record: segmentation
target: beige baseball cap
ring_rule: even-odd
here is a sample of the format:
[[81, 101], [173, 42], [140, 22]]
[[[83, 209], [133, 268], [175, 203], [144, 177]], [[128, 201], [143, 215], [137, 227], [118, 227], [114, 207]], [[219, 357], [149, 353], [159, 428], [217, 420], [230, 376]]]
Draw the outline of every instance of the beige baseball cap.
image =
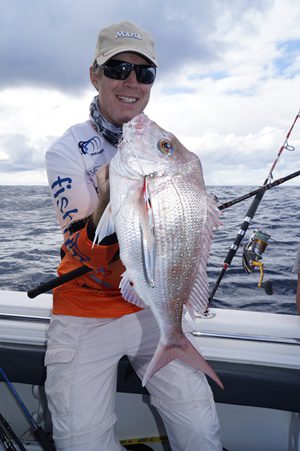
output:
[[99, 34], [96, 48], [95, 59], [100, 66], [114, 56], [122, 52], [132, 52], [137, 53], [143, 56], [156, 66], [157, 66], [155, 49], [153, 37], [149, 32], [129, 21], [124, 21], [114, 24], [102, 29]]

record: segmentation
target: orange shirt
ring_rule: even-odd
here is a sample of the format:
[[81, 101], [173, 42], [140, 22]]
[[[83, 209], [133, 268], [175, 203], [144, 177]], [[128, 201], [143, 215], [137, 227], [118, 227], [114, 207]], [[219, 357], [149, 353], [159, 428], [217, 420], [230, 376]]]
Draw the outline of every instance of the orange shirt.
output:
[[[113, 260], [115, 255], [119, 249], [118, 243], [107, 246], [96, 245], [92, 249], [92, 244], [87, 235], [87, 224], [83, 229], [71, 236], [76, 244], [76, 248], [81, 256], [85, 255], [87, 259], [84, 263], [94, 270], [86, 274], [62, 285], [53, 290], [53, 313], [57, 314], [86, 317], [112, 318], [135, 312], [142, 309], [124, 300], [120, 294], [119, 286], [121, 275], [125, 270], [120, 258]], [[58, 270], [60, 276], [83, 265], [76, 259], [64, 244], [62, 248], [65, 253], [65, 255], [60, 264]]]

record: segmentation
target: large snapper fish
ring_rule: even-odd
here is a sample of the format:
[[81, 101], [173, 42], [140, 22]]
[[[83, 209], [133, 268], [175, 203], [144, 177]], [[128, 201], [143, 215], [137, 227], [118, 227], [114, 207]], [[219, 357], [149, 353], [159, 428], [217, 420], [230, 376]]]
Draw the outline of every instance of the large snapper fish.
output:
[[160, 342], [142, 380], [143, 386], [151, 376], [174, 359], [179, 359], [207, 374], [223, 388], [222, 384], [214, 371], [182, 332], [182, 321], [184, 305], [193, 318], [195, 312], [203, 313], [207, 304], [208, 294], [207, 263], [213, 231], [219, 224], [219, 211], [211, 197], [206, 194], [201, 164], [197, 156], [188, 150], [171, 134], [162, 129], [145, 115], [141, 114], [123, 126], [123, 138], [118, 152], [110, 161], [110, 202], [99, 223], [95, 235], [98, 241], [115, 231], [118, 238], [120, 249], [120, 257], [126, 269], [122, 277], [120, 287], [122, 295], [125, 299], [142, 307], [150, 306], [160, 328]]

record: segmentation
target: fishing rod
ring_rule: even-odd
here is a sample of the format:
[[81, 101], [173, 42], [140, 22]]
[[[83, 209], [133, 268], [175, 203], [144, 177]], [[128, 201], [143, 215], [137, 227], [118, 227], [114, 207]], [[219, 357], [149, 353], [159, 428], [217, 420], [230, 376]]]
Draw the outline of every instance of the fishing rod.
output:
[[17, 450], [14, 445], [10, 438], [7, 434], [4, 428], [0, 425], [0, 439], [2, 443], [5, 450], [8, 451], [17, 451]]
[[19, 447], [21, 451], [26, 451], [26, 448], [25, 448], [20, 440], [11, 427], [7, 420], [6, 420], [0, 412], [0, 421], [3, 425], [8, 433], [18, 446]]
[[232, 200], [224, 203], [219, 206], [218, 207], [219, 210], [223, 210], [228, 208], [257, 194], [262, 193], [263, 193], [268, 190], [275, 186], [277, 186], [300, 175], [300, 170], [297, 171], [284, 177], [277, 179], [276, 180], [272, 182], [262, 186], [259, 188], [239, 197]]
[[[240, 227], [240, 229], [233, 243], [230, 248], [224, 261], [222, 269], [214, 286], [209, 296], [206, 311], [208, 311], [209, 306], [220, 284], [238, 249], [241, 242], [245, 235], [250, 223], [253, 218], [262, 199], [265, 192], [265, 190], [259, 190], [255, 196], [247, 212], [243, 222]], [[293, 151], [295, 147], [288, 145], [288, 140], [297, 121], [300, 116], [300, 109], [287, 134], [283, 143], [279, 149], [278, 153], [262, 186], [267, 186], [268, 182], [273, 179], [273, 171], [278, 162], [281, 155], [284, 150]]]
[[[41, 294], [51, 290], [65, 283], [83, 275], [89, 272], [93, 271], [93, 269], [87, 266], [83, 265], [61, 276], [55, 277], [46, 282], [40, 284], [27, 292], [27, 296], [32, 299], [36, 297]], [[218, 210], [223, 210], [228, 208], [249, 198], [264, 192], [287, 181], [300, 175], [300, 170], [281, 178], [274, 181], [259, 188], [232, 200], [224, 203], [218, 206]]]
[[37, 425], [30, 413], [26, 407], [23, 401], [17, 392], [14, 386], [7, 376], [4, 370], [0, 366], [0, 372], [9, 390], [21, 409], [27, 420], [31, 428], [32, 433], [34, 435], [44, 451], [55, 451], [55, 449], [46, 433], [42, 427]]
[[61, 276], [55, 277], [46, 282], [43, 283], [28, 291], [26, 295], [30, 298], [34, 298], [41, 294], [51, 290], [65, 283], [83, 275], [89, 272], [93, 271], [93, 269], [87, 266], [83, 265]]

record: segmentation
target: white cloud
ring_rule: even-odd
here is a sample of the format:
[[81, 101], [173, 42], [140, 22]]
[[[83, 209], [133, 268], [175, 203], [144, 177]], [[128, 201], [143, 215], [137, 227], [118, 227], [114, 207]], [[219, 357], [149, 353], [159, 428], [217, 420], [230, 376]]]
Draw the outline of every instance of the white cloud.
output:
[[[66, 0], [59, 9], [54, 8], [55, 1], [41, 3], [33, 0], [30, 8], [24, 12], [25, 18], [19, 14], [20, 0], [11, 0], [9, 8], [0, 8], [3, 33], [6, 37], [5, 49], [0, 43], [0, 53], [6, 62], [6, 70], [0, 74], [0, 183], [47, 183], [43, 165], [44, 152], [50, 143], [74, 123], [84, 121], [88, 116], [89, 104], [94, 92], [88, 81], [88, 72], [98, 31], [103, 25], [126, 18], [136, 21], [152, 31], [156, 39], [160, 61], [159, 74], [152, 93], [152, 99], [146, 111], [160, 125], [176, 134], [185, 146], [199, 154], [203, 164], [207, 184], [262, 184], [299, 108], [300, 58], [300, 3], [296, 0], [238, 1], [214, 0], [210, 2], [190, 0], [184, 3], [170, 0], [162, 3], [157, 0], [150, 2], [135, 1], [125, 8], [120, 0], [109, 5], [106, 16], [98, 15], [95, 0], [88, 0], [88, 5], [83, 8], [81, 2]], [[293, 154], [284, 151], [276, 169], [275, 177], [285, 175], [300, 167], [300, 118], [288, 142], [297, 148]], [[20, 35], [13, 32], [11, 25], [13, 20], [17, 29], [23, 30], [24, 43], [20, 42]], [[16, 61], [10, 57], [13, 53], [19, 55]], [[296, 178], [292, 183], [300, 184]], [[25, 33], [31, 26], [30, 33]]]

